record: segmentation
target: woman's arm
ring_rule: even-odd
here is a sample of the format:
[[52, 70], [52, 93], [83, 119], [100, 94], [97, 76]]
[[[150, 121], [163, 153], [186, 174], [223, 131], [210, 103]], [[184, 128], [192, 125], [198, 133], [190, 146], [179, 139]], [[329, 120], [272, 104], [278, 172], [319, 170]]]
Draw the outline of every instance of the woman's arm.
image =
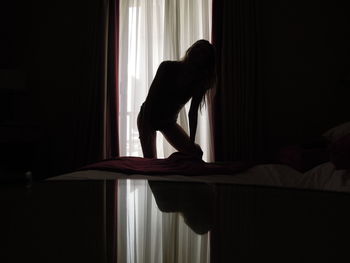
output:
[[195, 142], [195, 138], [197, 126], [198, 114], [198, 109], [201, 101], [201, 97], [199, 96], [193, 96], [192, 99], [190, 108], [188, 116], [189, 116], [190, 137], [190, 141], [193, 143]]

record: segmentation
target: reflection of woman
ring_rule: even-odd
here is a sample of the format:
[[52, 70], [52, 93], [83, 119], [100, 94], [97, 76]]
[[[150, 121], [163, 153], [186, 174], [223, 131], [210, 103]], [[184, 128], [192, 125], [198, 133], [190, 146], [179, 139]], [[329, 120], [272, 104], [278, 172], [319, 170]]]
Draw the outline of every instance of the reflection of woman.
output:
[[158, 207], [161, 212], [177, 212], [182, 215], [186, 224], [197, 234], [206, 234], [211, 228], [214, 197], [214, 190], [213, 186], [203, 183], [194, 183], [172, 182], [149, 181], [149, 185], [151, 189]]
[[[144, 157], [151, 158], [156, 158], [156, 131], [160, 131], [169, 142], [177, 151], [201, 157], [203, 153], [199, 145], [194, 143], [196, 131], [199, 106], [205, 101], [205, 94], [213, 86], [215, 62], [215, 55], [214, 48], [207, 40], [199, 40], [192, 45], [187, 51], [183, 60], [179, 61], [165, 61], [160, 64], [155, 77], [152, 83], [147, 97], [140, 110], [137, 121], [140, 139]], [[192, 98], [189, 115], [190, 136], [176, 123], [179, 111], [183, 108], [182, 107]]]

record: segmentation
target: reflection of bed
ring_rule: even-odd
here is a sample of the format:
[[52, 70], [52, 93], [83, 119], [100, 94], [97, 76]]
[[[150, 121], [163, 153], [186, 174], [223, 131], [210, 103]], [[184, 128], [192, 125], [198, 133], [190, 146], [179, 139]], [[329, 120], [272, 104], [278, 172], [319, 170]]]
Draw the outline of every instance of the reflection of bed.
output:
[[89, 165], [77, 171], [53, 178], [49, 180], [83, 180], [128, 178], [158, 180], [193, 181], [250, 185], [257, 185], [307, 189], [314, 189], [335, 191], [350, 192], [350, 152], [349, 147], [350, 143], [350, 123], [345, 123], [334, 128], [325, 133], [322, 138], [305, 144], [289, 146], [281, 150], [281, 154], [274, 163], [246, 163], [240, 162], [216, 164], [209, 164], [181, 154], [177, 152], [166, 159], [152, 160], [134, 157], [122, 157], [115, 160], [109, 160]]

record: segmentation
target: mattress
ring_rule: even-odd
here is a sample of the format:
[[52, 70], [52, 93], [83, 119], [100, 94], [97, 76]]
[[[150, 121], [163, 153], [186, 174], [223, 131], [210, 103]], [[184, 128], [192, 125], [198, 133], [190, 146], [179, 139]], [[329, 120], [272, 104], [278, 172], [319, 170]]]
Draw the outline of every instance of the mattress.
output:
[[137, 174], [128, 174], [121, 172], [101, 170], [91, 169], [81, 170], [63, 174], [47, 180], [105, 180], [128, 179], [136, 179], [164, 181], [199, 182], [232, 184], [265, 186], [295, 188], [346, 192], [350, 192], [350, 170], [336, 170], [334, 166], [331, 162], [325, 162], [304, 173], [302, 173], [287, 165], [277, 164], [267, 164], [255, 165], [243, 171], [231, 174], [218, 174], [190, 176], [181, 174], [157, 174], [153, 175]]

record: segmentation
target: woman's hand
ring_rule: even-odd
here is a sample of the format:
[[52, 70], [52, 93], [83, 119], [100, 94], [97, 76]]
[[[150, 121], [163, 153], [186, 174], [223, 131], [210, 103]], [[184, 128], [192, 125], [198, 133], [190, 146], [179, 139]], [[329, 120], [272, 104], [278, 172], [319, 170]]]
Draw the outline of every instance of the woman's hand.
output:
[[202, 149], [201, 149], [200, 145], [199, 145], [195, 143], [194, 144], [194, 152], [193, 154], [194, 156], [199, 158], [202, 159], [203, 153]]

